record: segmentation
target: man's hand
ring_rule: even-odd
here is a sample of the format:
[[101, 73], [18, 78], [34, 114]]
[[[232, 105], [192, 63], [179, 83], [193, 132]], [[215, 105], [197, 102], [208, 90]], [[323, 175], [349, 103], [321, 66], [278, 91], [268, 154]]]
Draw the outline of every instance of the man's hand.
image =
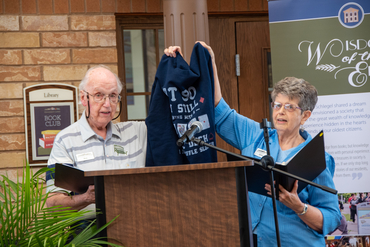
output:
[[95, 203], [95, 189], [94, 185], [90, 185], [88, 188], [88, 190], [83, 194], [85, 197], [85, 202], [89, 204], [94, 203]]

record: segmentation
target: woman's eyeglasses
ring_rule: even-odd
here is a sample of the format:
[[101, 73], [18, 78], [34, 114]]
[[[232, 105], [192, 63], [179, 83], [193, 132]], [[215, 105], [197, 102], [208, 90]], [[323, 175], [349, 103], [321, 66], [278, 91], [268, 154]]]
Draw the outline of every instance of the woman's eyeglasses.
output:
[[294, 110], [298, 109], [302, 110], [302, 108], [300, 108], [300, 107], [289, 104], [284, 104], [284, 105], [280, 103], [276, 102], [272, 102], [271, 105], [271, 107], [275, 110], [280, 110], [283, 106], [285, 110], [289, 112], [293, 112]]

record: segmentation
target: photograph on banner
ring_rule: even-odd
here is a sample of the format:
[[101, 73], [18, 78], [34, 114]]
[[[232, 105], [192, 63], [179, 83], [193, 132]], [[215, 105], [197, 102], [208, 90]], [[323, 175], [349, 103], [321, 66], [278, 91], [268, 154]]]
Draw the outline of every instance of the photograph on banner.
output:
[[343, 235], [370, 235], [370, 192], [356, 192], [351, 193], [342, 193], [338, 194], [338, 205], [341, 212], [342, 217], [340, 225], [332, 232], [328, 235], [336, 235], [334, 236]]
[[366, 178], [370, 177], [370, 31], [370, 1], [364, 0], [355, 2], [340, 0], [329, 0], [295, 1], [282, 0], [269, 2], [269, 15], [273, 81], [276, 82], [287, 76], [292, 76], [305, 79], [317, 88], [319, 95], [318, 103], [304, 127], [313, 136], [320, 131], [325, 130], [325, 150], [334, 157], [336, 164], [334, 179], [335, 185], [339, 193], [364, 192], [370, 191], [370, 185]]
[[32, 137], [31, 135], [32, 145], [32, 154], [33, 160], [47, 160], [49, 156], [54, 143], [54, 139], [59, 132], [63, 129], [67, 127], [74, 122], [74, 112], [73, 103], [59, 103], [51, 102], [49, 103], [36, 103], [30, 104], [31, 115], [31, 129]]
[[359, 235], [357, 236], [327, 236], [326, 241], [326, 247], [370, 247], [370, 236], [368, 235]]

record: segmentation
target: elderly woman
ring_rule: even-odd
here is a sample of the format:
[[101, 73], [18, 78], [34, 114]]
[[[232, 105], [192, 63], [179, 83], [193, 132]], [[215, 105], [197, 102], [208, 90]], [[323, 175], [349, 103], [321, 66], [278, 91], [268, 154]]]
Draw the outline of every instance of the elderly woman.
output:
[[[298, 181], [296, 181], [292, 191], [287, 191], [280, 185], [279, 199], [277, 206], [280, 233], [282, 246], [325, 246], [325, 235], [331, 232], [339, 225], [341, 218], [336, 195], [331, 194], [309, 185], [297, 195]], [[310, 116], [317, 102], [317, 89], [305, 80], [292, 77], [287, 77], [275, 84], [272, 94], [273, 121], [275, 129], [269, 129], [270, 149], [271, 155], [276, 162], [282, 162], [290, 159], [312, 139], [311, 135], [300, 128]], [[239, 114], [230, 108], [222, 97], [213, 52], [211, 48], [203, 42], [200, 43], [210, 52], [213, 63], [215, 90], [215, 98], [216, 132], [228, 143], [241, 150], [243, 155], [258, 158], [255, 154], [257, 149], [266, 150], [263, 132], [260, 128], [260, 124]], [[253, 233], [257, 235], [258, 247], [266, 247], [277, 246], [275, 230], [272, 199], [249, 191], [249, 194]], [[335, 166], [334, 159], [326, 152], [326, 161], [327, 167], [313, 182], [334, 188], [333, 177]], [[182, 52], [179, 46], [165, 48], [165, 55], [176, 57], [176, 51]], [[271, 186], [267, 183], [265, 188], [271, 196]]]

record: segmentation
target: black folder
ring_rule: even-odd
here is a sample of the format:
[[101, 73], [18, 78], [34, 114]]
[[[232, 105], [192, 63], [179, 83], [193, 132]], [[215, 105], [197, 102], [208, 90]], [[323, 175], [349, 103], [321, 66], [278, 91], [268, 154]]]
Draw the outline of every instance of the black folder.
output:
[[[298, 152], [289, 161], [275, 164], [275, 168], [282, 170], [310, 181], [314, 180], [316, 177], [326, 169], [325, 151], [324, 142], [324, 135], [322, 130], [304, 147]], [[246, 174], [248, 186], [248, 190], [262, 195], [269, 196], [264, 188], [266, 183], [270, 184], [270, 172], [265, 170], [259, 165], [246, 167]], [[295, 179], [286, 176], [277, 172], [274, 172], [274, 178], [277, 184], [281, 184], [286, 190], [291, 191], [294, 185]], [[300, 181], [299, 180], [297, 193], [303, 190], [308, 184]], [[241, 160], [241, 159], [228, 154], [227, 157], [228, 161], [232, 161]], [[255, 158], [251, 158], [252, 160], [256, 160]]]
[[61, 164], [57, 163], [56, 165], [55, 163], [55, 186], [71, 191], [76, 192], [81, 194], [86, 192], [89, 186], [94, 184], [94, 177], [85, 177], [84, 175], [84, 171], [69, 165]]

